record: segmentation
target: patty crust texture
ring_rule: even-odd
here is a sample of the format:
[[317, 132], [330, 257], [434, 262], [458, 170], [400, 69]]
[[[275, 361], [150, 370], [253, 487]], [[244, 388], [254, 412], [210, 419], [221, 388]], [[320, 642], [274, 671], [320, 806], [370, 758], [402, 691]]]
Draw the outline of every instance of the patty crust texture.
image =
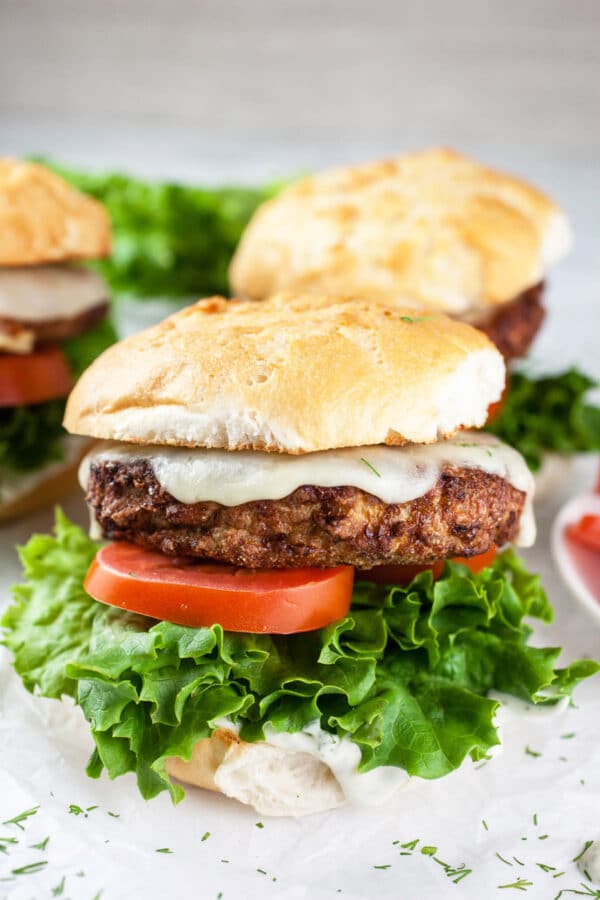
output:
[[486, 319], [472, 321], [473, 325], [484, 332], [498, 348], [507, 361], [525, 356], [542, 324], [545, 316], [545, 311], [542, 301], [544, 286], [543, 281], [519, 295], [513, 300], [501, 306]]
[[301, 486], [283, 499], [250, 502], [231, 507], [212, 502], [182, 504], [161, 488], [148, 460], [130, 461], [104, 461], [91, 464], [86, 499], [104, 534], [109, 539], [130, 541], [170, 556], [183, 556], [214, 560], [246, 568], [290, 568], [308, 566], [326, 567], [348, 564], [364, 569], [386, 564], [425, 564], [455, 556], [473, 556], [514, 539], [526, 496], [502, 478], [473, 468], [444, 467], [434, 488], [420, 498], [400, 504], [389, 504], [355, 487]]

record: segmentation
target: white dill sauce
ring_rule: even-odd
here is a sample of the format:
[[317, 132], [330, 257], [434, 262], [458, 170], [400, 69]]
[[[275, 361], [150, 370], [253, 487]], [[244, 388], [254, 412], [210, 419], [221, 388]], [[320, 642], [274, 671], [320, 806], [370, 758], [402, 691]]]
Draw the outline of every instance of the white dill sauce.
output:
[[451, 439], [431, 444], [406, 445], [401, 447], [379, 445], [331, 450], [301, 455], [278, 454], [255, 451], [235, 451], [177, 448], [110, 443], [104, 445], [85, 459], [80, 472], [81, 488], [87, 489], [89, 467], [93, 462], [145, 460], [150, 464], [161, 487], [180, 502], [187, 504], [211, 501], [227, 506], [233, 506], [253, 501], [282, 499], [304, 484], [326, 487], [353, 486], [371, 494], [388, 504], [406, 503], [423, 496], [434, 487], [443, 467], [473, 468], [502, 478], [527, 495], [516, 544], [529, 547], [536, 539], [532, 507], [534, 480], [525, 462], [518, 452], [486, 433], [465, 431]]
[[[360, 748], [348, 736], [340, 737], [322, 729], [317, 720], [304, 727], [302, 731], [294, 733], [276, 731], [270, 724], [265, 727], [265, 742], [286, 751], [309, 754], [328, 766], [341, 787], [347, 802], [354, 806], [374, 806], [381, 805], [397, 790], [408, 785], [411, 779], [405, 770], [392, 766], [382, 766], [364, 773], [358, 771], [361, 758]], [[214, 722], [217, 727], [226, 729], [238, 734], [240, 729], [225, 716]]]

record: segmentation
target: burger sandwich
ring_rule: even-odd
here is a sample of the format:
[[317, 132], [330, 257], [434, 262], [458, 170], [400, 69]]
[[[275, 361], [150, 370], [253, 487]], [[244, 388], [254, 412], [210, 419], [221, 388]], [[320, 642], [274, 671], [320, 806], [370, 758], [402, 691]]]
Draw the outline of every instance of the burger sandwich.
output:
[[544, 318], [543, 292], [546, 270], [568, 252], [571, 242], [570, 226], [561, 210], [544, 194], [518, 178], [489, 169], [448, 148], [402, 155], [388, 160], [336, 169], [302, 179], [259, 207], [248, 225], [229, 269], [233, 294], [260, 301], [280, 291], [350, 294], [444, 312], [485, 331], [507, 359], [525, 356]]
[[108, 290], [100, 275], [79, 263], [105, 256], [110, 252], [110, 223], [104, 208], [40, 165], [4, 158], [0, 162], [0, 521], [22, 514], [53, 501], [75, 485], [77, 468], [88, 441], [67, 436], [61, 425], [67, 396], [80, 372], [116, 338], [108, 319]]
[[4, 639], [26, 688], [49, 697], [72, 696], [88, 721], [95, 744], [87, 772], [93, 777], [133, 772], [146, 799], [166, 789], [178, 801], [185, 783], [221, 792], [270, 815], [302, 815], [353, 802], [381, 800], [409, 778], [441, 778], [469, 759], [482, 760], [498, 742], [492, 689], [541, 704], [555, 702], [598, 668], [589, 660], [556, 669], [559, 649], [530, 647], [528, 616], [548, 621], [552, 614], [538, 577], [529, 573], [508, 545], [533, 542], [532, 476], [518, 452], [477, 430], [504, 387], [504, 362], [484, 333], [437, 313], [422, 315], [384, 300], [286, 294], [258, 304], [212, 297], [109, 349], [82, 375], [67, 404], [65, 426], [73, 434], [101, 441], [81, 464], [80, 477], [92, 518], [92, 539], [59, 514], [55, 536], [35, 535], [21, 551], [26, 576], [4, 618]]

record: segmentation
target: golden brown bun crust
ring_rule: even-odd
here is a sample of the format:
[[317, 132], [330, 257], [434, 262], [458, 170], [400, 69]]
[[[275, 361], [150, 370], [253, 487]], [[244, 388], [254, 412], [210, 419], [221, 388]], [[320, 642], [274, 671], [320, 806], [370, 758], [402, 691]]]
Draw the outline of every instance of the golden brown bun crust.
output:
[[487, 406], [499, 397], [504, 385], [504, 365], [500, 354], [485, 335], [470, 326], [437, 314], [417, 315], [396, 305], [353, 298], [286, 294], [260, 304], [214, 298], [198, 302], [153, 327], [107, 349], [82, 376], [68, 400], [64, 425], [71, 433], [135, 443], [262, 450], [295, 453], [380, 443], [430, 442], [464, 427], [479, 427], [485, 422]]
[[47, 478], [37, 483], [34, 487], [4, 503], [0, 503], [0, 523], [18, 518], [53, 504], [74, 491], [78, 484], [77, 476], [79, 465], [83, 457], [91, 448], [93, 441], [83, 444], [79, 453], [62, 467], [53, 469]]
[[63, 179], [39, 164], [4, 158], [0, 160], [0, 265], [13, 266], [105, 257], [110, 253], [111, 245], [110, 221], [106, 210], [100, 203], [72, 187]]
[[433, 149], [384, 161], [336, 169], [305, 178], [259, 208], [247, 228], [231, 264], [230, 277], [233, 294], [261, 300], [282, 290], [353, 294], [431, 308], [459, 316], [508, 301], [542, 279], [545, 268], [567, 253], [571, 235], [564, 215], [549, 198], [521, 180], [484, 167], [451, 149]]

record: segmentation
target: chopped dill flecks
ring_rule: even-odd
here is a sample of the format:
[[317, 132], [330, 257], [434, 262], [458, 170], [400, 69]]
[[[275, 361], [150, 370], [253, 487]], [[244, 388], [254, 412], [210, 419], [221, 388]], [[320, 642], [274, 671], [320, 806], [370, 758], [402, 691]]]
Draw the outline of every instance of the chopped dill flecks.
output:
[[527, 745], [525, 748], [525, 754], [531, 756], [535, 758], [538, 758], [542, 756], [541, 752], [538, 752], [533, 750]]
[[31, 863], [18, 868], [13, 869], [11, 873], [13, 875], [32, 874], [36, 873], [49, 864], [47, 860], [37, 862]]
[[17, 826], [20, 830], [25, 830], [22, 824], [27, 819], [36, 814], [40, 807], [38, 805], [28, 810], [26, 810], [12, 818], [4, 821], [2, 824], [5, 825], [9, 825], [13, 824]]
[[48, 836], [38, 843], [31, 845], [31, 849], [36, 849], [41, 851], [45, 851], [50, 840], [50, 836]]
[[59, 884], [52, 888], [52, 895], [56, 897], [63, 895], [65, 884], [66, 878], [64, 875], [59, 883]]
[[572, 862], [576, 862], [581, 859], [582, 856], [586, 853], [589, 848], [593, 843], [593, 840], [589, 840], [587, 841], [586, 841], [583, 848], [577, 856], [572, 859]]
[[382, 477], [380, 473], [378, 471], [366, 458], [362, 457], [361, 456], [360, 461], [363, 462], [377, 477], [381, 478]]
[[405, 315], [400, 315], [400, 321], [412, 324], [412, 323], [430, 320], [436, 318], [433, 316], [426, 316], [412, 317]]
[[498, 889], [513, 889], [517, 890], [526, 891], [529, 887], [533, 886], [533, 882], [526, 879], [519, 879], [511, 884], [497, 885]]
[[407, 842], [403, 844], [401, 844], [402, 849], [406, 849], [413, 850], [415, 849], [420, 840], [421, 839], [415, 839], [415, 840]]

